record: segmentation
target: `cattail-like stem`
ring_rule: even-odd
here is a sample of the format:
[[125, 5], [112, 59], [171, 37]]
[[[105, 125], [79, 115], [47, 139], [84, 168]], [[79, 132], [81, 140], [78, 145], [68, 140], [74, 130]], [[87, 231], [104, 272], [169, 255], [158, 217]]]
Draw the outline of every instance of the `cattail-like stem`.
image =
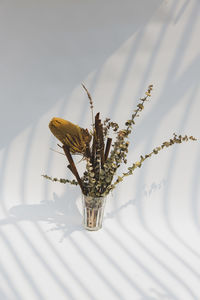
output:
[[95, 117], [95, 125], [93, 135], [92, 153], [92, 163], [94, 167], [96, 163], [96, 153], [98, 146], [97, 148], [98, 140], [98, 125], [97, 125], [99, 118], [99, 113], [97, 113]]
[[99, 125], [99, 132], [100, 148], [101, 164], [102, 169], [105, 161], [104, 154], [104, 146], [103, 131], [103, 126], [100, 122]]
[[99, 151], [101, 158], [101, 162], [103, 165], [104, 161], [104, 148], [103, 131], [103, 126], [100, 119], [99, 118], [99, 113], [97, 113], [97, 115], [95, 117], [95, 123], [96, 139], [96, 150]]
[[105, 152], [105, 159], [104, 157], [105, 161], [106, 161], [108, 157], [111, 145], [112, 141], [111, 137], [110, 139], [109, 137], [107, 140]]

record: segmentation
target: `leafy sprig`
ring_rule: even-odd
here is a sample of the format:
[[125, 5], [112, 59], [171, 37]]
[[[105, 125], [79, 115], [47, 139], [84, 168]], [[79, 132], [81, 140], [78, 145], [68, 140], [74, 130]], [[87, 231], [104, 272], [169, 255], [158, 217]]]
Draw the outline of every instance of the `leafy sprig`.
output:
[[187, 135], [183, 136], [180, 135], [178, 136], [174, 133], [172, 138], [168, 141], [163, 142], [161, 146], [155, 147], [150, 153], [145, 155], [146, 156], [140, 156], [140, 160], [132, 164], [132, 166], [128, 167], [128, 171], [124, 173], [120, 176], [118, 176], [117, 180], [114, 182], [113, 187], [113, 188], [124, 179], [124, 177], [128, 176], [133, 174], [133, 173], [136, 168], [140, 168], [145, 160], [153, 155], [155, 155], [159, 153], [162, 149], [167, 148], [175, 144], [181, 144], [182, 142], [186, 142], [190, 140], [194, 141], [198, 140], [192, 136], [190, 136], [188, 137]]
[[51, 181], [56, 182], [65, 183], [63, 184], [69, 183], [73, 185], [78, 185], [78, 182], [75, 180], [70, 180], [61, 178], [59, 179], [55, 177], [51, 177], [47, 175], [43, 175], [41, 176]]

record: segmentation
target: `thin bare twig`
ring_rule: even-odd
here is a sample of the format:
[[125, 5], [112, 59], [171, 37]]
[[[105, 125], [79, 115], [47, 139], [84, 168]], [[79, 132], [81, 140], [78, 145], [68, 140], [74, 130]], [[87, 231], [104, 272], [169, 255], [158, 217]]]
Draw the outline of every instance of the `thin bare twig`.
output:
[[93, 107], [94, 109], [93, 102], [92, 98], [89, 92], [83, 83], [82, 82], [82, 86], [86, 92], [90, 103], [91, 112], [92, 116], [92, 124], [94, 130], [94, 114]]
[[52, 151], [58, 153], [62, 155], [66, 155], [65, 154], [55, 150], [51, 148], [49, 149]]

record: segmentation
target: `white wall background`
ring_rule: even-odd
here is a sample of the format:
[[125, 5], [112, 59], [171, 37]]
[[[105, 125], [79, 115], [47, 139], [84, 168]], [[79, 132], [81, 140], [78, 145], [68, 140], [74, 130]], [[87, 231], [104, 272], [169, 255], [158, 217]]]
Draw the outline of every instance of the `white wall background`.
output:
[[153, 96], [138, 120], [131, 138], [129, 158], [130, 163], [171, 137], [173, 133], [193, 135], [200, 139], [199, 128], [200, 93], [199, 89], [200, 67], [200, 45], [199, 41], [200, 23], [200, 0], [138, 0], [82, 1], [62, 0], [19, 1], [3, 0], [0, 4], [0, 129], [0, 231], [0, 300], [62, 300], [66, 299], [87, 300], [117, 299], [138, 300], [181, 300], [200, 299], [200, 191], [199, 187], [200, 169], [199, 141], [174, 146], [148, 161], [121, 185], [108, 200], [103, 227], [99, 232], [86, 232], [81, 227], [80, 192], [78, 188], [45, 181], [40, 175], [44, 173], [54, 176], [72, 178], [66, 171], [66, 162], [64, 157], [49, 150], [56, 147], [57, 141], [52, 137], [47, 124], [53, 116], [62, 117], [84, 127], [90, 126], [90, 112], [87, 98], [81, 86], [81, 82], [85, 83], [93, 96], [96, 112], [101, 111], [102, 118], [109, 117], [123, 125], [150, 83], [154, 84]]

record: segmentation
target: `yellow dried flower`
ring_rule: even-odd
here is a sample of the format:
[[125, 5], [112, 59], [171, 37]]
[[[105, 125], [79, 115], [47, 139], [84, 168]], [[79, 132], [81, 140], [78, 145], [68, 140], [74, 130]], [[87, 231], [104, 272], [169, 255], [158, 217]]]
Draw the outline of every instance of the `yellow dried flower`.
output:
[[66, 120], [59, 118], [54, 117], [49, 123], [49, 127], [54, 136], [63, 144], [68, 146], [71, 153], [80, 153], [84, 154], [86, 150], [86, 145], [90, 143], [91, 137], [87, 129], [84, 129]]

